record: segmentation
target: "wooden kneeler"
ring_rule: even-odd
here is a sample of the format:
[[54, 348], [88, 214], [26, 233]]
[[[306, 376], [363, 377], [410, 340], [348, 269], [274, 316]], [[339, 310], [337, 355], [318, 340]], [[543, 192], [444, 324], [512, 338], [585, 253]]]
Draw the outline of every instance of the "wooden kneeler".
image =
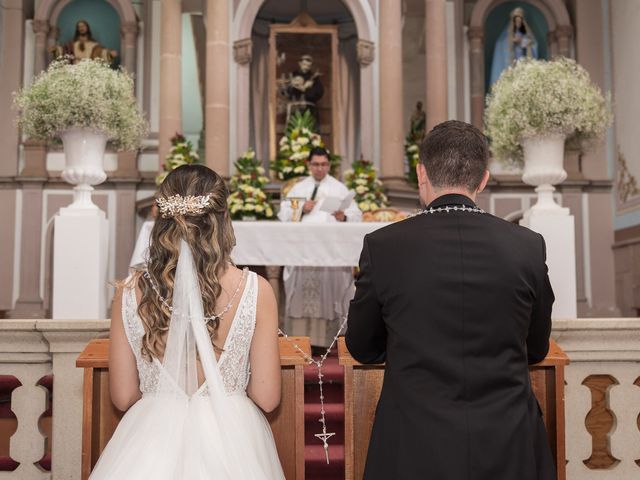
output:
[[[347, 348], [342, 336], [338, 341], [339, 363], [344, 366], [345, 430], [345, 480], [359, 480], [363, 477], [366, 458], [375, 412], [382, 387], [384, 372], [384, 364], [364, 365], [354, 360]], [[564, 368], [570, 360], [555, 342], [551, 341], [550, 350], [545, 360], [538, 364], [529, 367], [532, 388], [540, 404], [553, 455], [556, 461], [557, 480], [566, 480], [565, 429], [564, 388]]]
[[[76, 366], [84, 369], [82, 454], [81, 475], [82, 480], [86, 480], [115, 429], [123, 414], [114, 407], [110, 399], [108, 363], [109, 339], [98, 339], [90, 342], [77, 359]], [[282, 380], [282, 398], [280, 406], [273, 412], [266, 415], [272, 429], [281, 463], [287, 480], [304, 480], [304, 375], [303, 368], [306, 363], [290, 342], [280, 337], [280, 349]], [[310, 345], [308, 337], [289, 337], [309, 355]]]

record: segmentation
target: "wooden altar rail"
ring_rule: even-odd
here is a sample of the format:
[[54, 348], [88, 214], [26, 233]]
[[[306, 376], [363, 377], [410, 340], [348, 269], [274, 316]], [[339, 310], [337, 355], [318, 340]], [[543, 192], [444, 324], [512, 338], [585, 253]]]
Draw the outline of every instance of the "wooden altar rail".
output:
[[[382, 386], [384, 373], [384, 364], [364, 365], [358, 362], [350, 355], [342, 336], [338, 341], [339, 363], [344, 366], [345, 424], [345, 480], [359, 480], [363, 478], [366, 457], [375, 413]], [[548, 356], [540, 363], [529, 367], [532, 388], [542, 409], [545, 426], [557, 468], [557, 480], [566, 480], [564, 382], [564, 368], [570, 360], [552, 339]]]
[[[75, 367], [84, 368], [82, 450], [81, 479], [86, 480], [115, 429], [123, 414], [114, 407], [110, 399], [108, 363], [109, 339], [98, 339], [91, 341], [77, 359]], [[266, 416], [272, 429], [281, 463], [287, 480], [303, 480], [305, 475], [304, 470], [304, 360], [291, 343], [280, 337], [280, 350], [282, 377], [282, 399], [278, 408]], [[310, 354], [310, 346], [308, 337], [291, 337], [306, 353]]]

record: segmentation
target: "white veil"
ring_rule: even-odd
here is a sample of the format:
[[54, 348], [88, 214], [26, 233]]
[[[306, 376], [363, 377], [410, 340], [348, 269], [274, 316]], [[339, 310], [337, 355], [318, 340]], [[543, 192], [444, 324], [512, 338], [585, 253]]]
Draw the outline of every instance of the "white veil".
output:
[[[175, 467], [179, 471], [184, 471], [184, 462], [189, 463], [198, 450], [212, 448], [205, 454], [216, 457], [219, 473], [211, 478], [264, 478], [253, 462], [247, 462], [247, 432], [236, 404], [231, 397], [227, 395], [209, 334], [205, 324], [202, 298], [196, 268], [191, 249], [185, 241], [181, 240], [179, 257], [175, 274], [172, 304], [173, 308], [158, 387], [160, 415], [172, 423], [173, 434], [185, 436], [182, 452], [167, 451], [167, 455], [176, 455], [179, 459]], [[197, 439], [189, 439], [189, 422], [201, 421], [189, 413], [194, 395], [198, 396], [197, 359], [201, 363], [205, 376], [209, 402], [213, 415], [206, 415], [211, 422], [208, 429], [217, 433], [225, 448], [213, 449], [213, 446], [199, 445]], [[166, 447], [175, 449], [175, 442], [169, 439]], [[200, 402], [208, 401], [197, 397]]]

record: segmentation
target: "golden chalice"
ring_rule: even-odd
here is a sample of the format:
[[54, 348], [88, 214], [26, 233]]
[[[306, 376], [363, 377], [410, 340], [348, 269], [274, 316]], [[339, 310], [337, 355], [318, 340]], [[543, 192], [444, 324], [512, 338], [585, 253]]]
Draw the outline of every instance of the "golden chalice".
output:
[[300, 222], [302, 215], [302, 209], [305, 202], [307, 198], [301, 197], [290, 197], [289, 199], [290, 201], [293, 215], [292, 216], [292, 222]]

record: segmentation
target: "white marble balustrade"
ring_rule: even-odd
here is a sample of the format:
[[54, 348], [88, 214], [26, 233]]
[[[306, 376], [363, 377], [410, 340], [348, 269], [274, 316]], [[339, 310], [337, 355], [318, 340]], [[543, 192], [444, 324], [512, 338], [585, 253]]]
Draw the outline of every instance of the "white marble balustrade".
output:
[[[565, 368], [565, 398], [567, 480], [630, 480], [640, 478], [640, 432], [638, 420], [640, 413], [640, 318], [594, 318], [554, 321], [552, 336], [570, 358], [571, 363]], [[619, 461], [607, 468], [591, 469], [585, 463], [593, 453], [593, 438], [585, 426], [585, 419], [593, 407], [592, 400], [594, 393], [584, 382], [592, 376], [612, 376], [612, 384], [604, 393], [604, 403], [613, 416], [612, 425], [608, 433], [610, 454]], [[601, 412], [592, 412], [602, 417]]]
[[[20, 381], [21, 385], [12, 392], [11, 406], [18, 420], [17, 430], [10, 440], [10, 456], [21, 464], [14, 472], [0, 472], [0, 479], [40, 480], [51, 479], [80, 480], [82, 412], [82, 370], [75, 367], [76, 358], [90, 340], [108, 334], [109, 320], [59, 320], [40, 319], [36, 320], [0, 320], [0, 375], [13, 375]], [[44, 456], [45, 440], [38, 427], [38, 420], [46, 408], [46, 389], [36, 384], [42, 377], [54, 373], [54, 382], [52, 440], [52, 473], [42, 471], [34, 464]]]
[[[555, 321], [552, 335], [570, 358], [571, 363], [566, 370], [566, 422], [567, 480], [627, 480], [640, 478], [640, 432], [637, 424], [640, 407], [640, 318], [606, 318]], [[12, 408], [18, 419], [18, 429], [11, 438], [11, 457], [22, 464], [15, 472], [0, 472], [0, 479], [56, 479], [75, 480], [80, 478], [82, 399], [82, 370], [75, 367], [75, 360], [91, 338], [107, 335], [109, 320], [78, 321], [44, 320], [0, 320], [0, 375], [13, 375], [23, 384], [12, 392]], [[582, 384], [589, 376], [607, 375], [615, 380], [605, 393], [606, 403], [614, 418], [609, 436], [610, 455], [619, 461], [605, 469], [590, 469], [584, 463], [592, 454], [593, 438], [585, 426], [585, 419], [592, 407], [592, 389]], [[46, 409], [46, 391], [35, 384], [43, 375], [54, 373], [54, 382], [52, 475], [33, 466], [44, 454], [44, 439], [38, 428], [38, 419]]]

